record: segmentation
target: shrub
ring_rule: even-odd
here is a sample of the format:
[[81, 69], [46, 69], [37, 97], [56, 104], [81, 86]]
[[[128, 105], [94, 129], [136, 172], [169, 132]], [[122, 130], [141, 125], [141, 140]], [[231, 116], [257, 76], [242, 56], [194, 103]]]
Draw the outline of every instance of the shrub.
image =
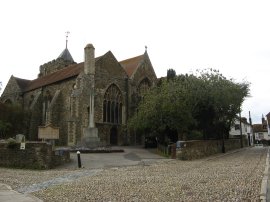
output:
[[14, 149], [16, 147], [17, 143], [15, 139], [11, 138], [7, 139], [7, 148]]

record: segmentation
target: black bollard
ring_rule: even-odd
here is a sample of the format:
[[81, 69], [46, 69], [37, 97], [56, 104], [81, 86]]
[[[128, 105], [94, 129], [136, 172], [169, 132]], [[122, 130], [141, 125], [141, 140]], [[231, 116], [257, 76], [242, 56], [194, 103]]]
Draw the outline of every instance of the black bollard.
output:
[[81, 164], [80, 151], [77, 151], [77, 155], [78, 163], [78, 168], [81, 168]]

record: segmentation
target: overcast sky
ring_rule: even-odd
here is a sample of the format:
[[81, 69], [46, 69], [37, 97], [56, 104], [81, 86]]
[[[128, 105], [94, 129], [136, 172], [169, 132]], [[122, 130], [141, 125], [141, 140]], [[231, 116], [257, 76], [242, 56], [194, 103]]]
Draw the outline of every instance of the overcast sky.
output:
[[212, 68], [217, 69], [228, 78], [234, 78], [237, 82], [247, 81], [251, 83], [251, 97], [244, 102], [242, 115], [248, 117], [248, 111], [251, 111], [253, 122], [258, 124], [261, 120], [262, 114], [266, 115], [270, 110], [269, 78], [270, 68], [270, 1], [254, 0], [165, 0], [45, 0], [9, 0], [0, 2], [0, 55], [1, 59], [0, 72], [0, 80], [4, 89], [11, 75], [26, 79], [35, 79], [39, 71], [39, 66], [58, 57], [65, 47], [65, 32], [70, 31], [68, 46], [70, 52], [76, 62], [83, 62], [84, 54], [84, 48], [89, 42], [94, 45], [98, 57], [110, 50], [119, 61], [132, 57], [143, 54], [146, 46], [152, 63], [158, 77], [165, 76], [168, 68], [174, 68], [177, 74], [189, 73], [198, 69]]

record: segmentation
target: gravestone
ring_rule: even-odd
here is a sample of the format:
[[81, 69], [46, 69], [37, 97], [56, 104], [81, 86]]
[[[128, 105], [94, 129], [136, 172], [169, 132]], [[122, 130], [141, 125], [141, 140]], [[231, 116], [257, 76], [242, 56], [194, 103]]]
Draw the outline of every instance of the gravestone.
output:
[[25, 136], [22, 134], [17, 134], [15, 140], [16, 138], [16, 142], [21, 143], [21, 142], [25, 142]]
[[25, 136], [22, 134], [17, 134], [15, 140], [16, 138], [16, 142], [20, 143], [20, 148], [21, 150], [25, 150], [25, 143], [26, 145], [25, 140]]

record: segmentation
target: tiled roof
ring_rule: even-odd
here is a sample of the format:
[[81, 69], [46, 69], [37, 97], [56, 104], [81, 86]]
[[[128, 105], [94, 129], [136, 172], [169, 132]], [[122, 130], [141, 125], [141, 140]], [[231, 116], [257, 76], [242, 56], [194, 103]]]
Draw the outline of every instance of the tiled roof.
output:
[[135, 57], [131, 58], [121, 61], [120, 62], [120, 63], [128, 75], [129, 77], [133, 74], [137, 67], [138, 67], [140, 61], [141, 62], [143, 59], [144, 55], [142, 55]]
[[[84, 62], [81, 63], [75, 64], [74, 64], [57, 71], [47, 75], [43, 76], [31, 81], [30, 80], [28, 84], [24, 89], [24, 91], [30, 91], [47, 85], [61, 81], [78, 75], [83, 71], [84, 67]], [[104, 56], [100, 56], [96, 58], [95, 57], [95, 62], [96, 62], [101, 58]]]
[[[53, 73], [43, 76], [31, 81], [32, 80], [28, 80], [17, 78], [15, 77], [16, 80], [21, 89], [25, 92], [29, 91], [45, 86], [64, 80], [72, 77], [76, 76], [82, 72], [84, 67], [84, 62], [80, 63], [71, 65]], [[120, 63], [128, 75], [130, 77], [134, 72], [138, 66], [139, 64], [143, 59], [144, 55], [142, 55], [121, 61]], [[95, 58], [95, 62], [97, 62], [102, 56]]]
[[14, 77], [14, 78], [16, 81], [21, 90], [24, 91], [24, 89], [28, 86], [31, 81], [31, 80], [22, 79], [17, 77]]
[[264, 130], [263, 125], [264, 124], [253, 124], [253, 131], [256, 132], [267, 132], [267, 126]]
[[25, 90], [26, 91], [34, 90], [35, 89], [63, 80], [77, 75], [82, 71], [83, 71], [84, 65], [83, 61], [82, 63], [71, 65], [65, 68], [51, 74], [46, 75], [31, 81]]

